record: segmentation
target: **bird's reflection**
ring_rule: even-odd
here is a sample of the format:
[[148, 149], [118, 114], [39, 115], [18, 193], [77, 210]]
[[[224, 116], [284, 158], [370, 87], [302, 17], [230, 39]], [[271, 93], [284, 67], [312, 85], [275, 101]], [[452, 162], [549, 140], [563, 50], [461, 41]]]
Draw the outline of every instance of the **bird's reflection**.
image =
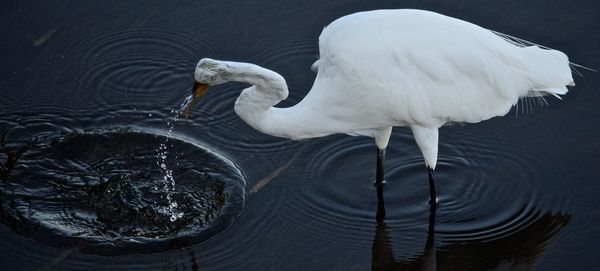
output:
[[394, 256], [391, 239], [385, 221], [386, 213], [383, 192], [383, 186], [377, 187], [377, 196], [378, 200], [376, 218], [377, 224], [372, 249], [372, 270], [437, 270], [436, 265], [436, 251], [434, 245], [434, 231], [435, 223], [436, 205], [430, 205], [430, 212], [428, 224], [428, 234], [423, 254], [417, 259], [410, 261], [397, 261]]
[[457, 244], [451, 244], [443, 245], [438, 248], [434, 245], [435, 235], [435, 219], [437, 210], [436, 206], [431, 206], [429, 215], [427, 239], [422, 254], [416, 258], [404, 260], [395, 258], [389, 230], [385, 222], [386, 214], [382, 187], [377, 187], [377, 193], [378, 201], [376, 217], [377, 225], [372, 247], [372, 270], [460, 270], [531, 269], [535, 260], [541, 255], [551, 237], [566, 225], [572, 219], [570, 214], [553, 213], [549, 212], [539, 216], [530, 224], [508, 236], [488, 242], [475, 241]]

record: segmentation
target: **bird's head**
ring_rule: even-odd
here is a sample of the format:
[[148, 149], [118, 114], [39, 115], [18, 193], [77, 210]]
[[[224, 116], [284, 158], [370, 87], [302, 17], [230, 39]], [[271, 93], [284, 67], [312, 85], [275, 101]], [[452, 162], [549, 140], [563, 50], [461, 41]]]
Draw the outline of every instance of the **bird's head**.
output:
[[228, 68], [227, 64], [225, 62], [207, 58], [202, 58], [196, 66], [194, 75], [197, 83], [201, 84], [205, 84], [211, 86], [221, 84], [226, 82], [229, 75]]
[[195, 80], [193, 87], [191, 100], [188, 101], [184, 109], [186, 119], [194, 105], [198, 103], [207, 91], [209, 87], [227, 82], [228, 75], [227, 66], [224, 62], [207, 58], [204, 58], [200, 60], [196, 66], [194, 74]]

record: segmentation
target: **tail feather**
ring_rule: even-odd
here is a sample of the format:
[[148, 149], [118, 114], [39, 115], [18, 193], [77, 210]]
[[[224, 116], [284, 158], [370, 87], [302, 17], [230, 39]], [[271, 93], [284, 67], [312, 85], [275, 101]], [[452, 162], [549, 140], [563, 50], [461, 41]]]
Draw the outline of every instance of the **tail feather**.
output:
[[508, 42], [516, 46], [521, 48], [522, 54], [519, 60], [514, 60], [518, 63], [522, 63], [525, 69], [530, 82], [530, 90], [524, 95], [530, 97], [551, 95], [559, 99], [563, 99], [558, 95], [565, 95], [568, 91], [567, 86], [576, 86], [571, 73], [575, 73], [583, 77], [583, 75], [576, 69], [579, 68], [595, 72], [596, 70], [571, 62], [564, 53], [554, 49], [502, 33], [495, 31], [491, 31], [495, 34], [501, 37]]
[[568, 89], [564, 86], [562, 87], [554, 88], [540, 89], [536, 89], [529, 92], [528, 95], [530, 97], [535, 97], [551, 95], [557, 98], [562, 100], [562, 98], [558, 95], [565, 95], [568, 91]]
[[[493, 33], [499, 36], [508, 42], [516, 46], [521, 47], [537, 46], [537, 47], [548, 50], [552, 50], [554, 49], [535, 43], [522, 39], [506, 34], [497, 31], [491, 30], [489, 30]], [[576, 68], [581, 68], [589, 71], [596, 72], [597, 70], [572, 62], [568, 62], [570, 66], [573, 71], [581, 76], [583, 76], [578, 72]]]
[[568, 91], [567, 86], [574, 86], [571, 67], [567, 56], [560, 51], [548, 49], [543, 49], [536, 46], [523, 47], [523, 55], [526, 59], [525, 64], [526, 73], [531, 83], [528, 96], [551, 95], [560, 99], [558, 95], [565, 95]]

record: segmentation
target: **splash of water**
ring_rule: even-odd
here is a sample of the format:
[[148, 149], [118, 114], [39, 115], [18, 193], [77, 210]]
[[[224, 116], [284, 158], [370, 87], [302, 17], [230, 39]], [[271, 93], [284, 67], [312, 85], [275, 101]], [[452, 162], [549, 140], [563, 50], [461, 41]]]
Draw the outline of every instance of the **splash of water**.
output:
[[[168, 216], [171, 222], [174, 222], [184, 216], [184, 212], [180, 211], [178, 207], [178, 204], [173, 197], [175, 190], [176, 182], [173, 176], [173, 170], [169, 168], [166, 163], [169, 153], [168, 147], [169, 139], [171, 136], [176, 123], [182, 113], [185, 113], [185, 111], [193, 101], [193, 97], [191, 94], [183, 101], [178, 110], [174, 109], [171, 110], [172, 117], [172, 121], [167, 121], [166, 123], [169, 128], [164, 142], [161, 142], [157, 152], [157, 164], [160, 168], [164, 178], [154, 186], [155, 191], [160, 191], [165, 194], [166, 206], [162, 206], [160, 209], [162, 213]], [[175, 153], [175, 161], [178, 157]]]
[[[0, 135], [0, 206], [2, 210], [0, 222], [20, 233], [52, 246], [75, 246], [94, 253], [118, 254], [147, 251], [158, 252], [197, 243], [207, 239], [230, 226], [243, 207], [245, 181], [239, 170], [232, 162], [202, 146], [179, 138], [175, 133], [167, 139], [166, 130], [155, 133], [125, 129], [98, 130], [69, 133], [50, 133], [18, 148], [2, 146]], [[163, 158], [156, 154], [167, 151]], [[157, 160], [166, 166], [156, 165]], [[177, 180], [176, 190], [171, 190]], [[162, 191], [166, 187], [170, 193]]]
[[[156, 163], [160, 167], [163, 177], [154, 187], [155, 191], [162, 191], [166, 200], [166, 206], [160, 207], [160, 211], [165, 215], [169, 216], [170, 221], [174, 222], [184, 216], [184, 212], [180, 211], [178, 207], [178, 204], [173, 197], [175, 190], [176, 182], [173, 176], [173, 170], [167, 166], [166, 161], [170, 154], [168, 145], [169, 139], [172, 134], [175, 124], [179, 117], [181, 110], [172, 109], [171, 113], [173, 116], [173, 120], [166, 123], [169, 128], [164, 142], [161, 142], [159, 148], [158, 148], [156, 157], [158, 158]], [[177, 159], [177, 155], [175, 153], [175, 159]]]
[[186, 120], [188, 119], [190, 110], [199, 100], [193, 98], [193, 95], [189, 95], [183, 102], [180, 106], [180, 108], [177, 114], [178, 117], [182, 112], [184, 115]]

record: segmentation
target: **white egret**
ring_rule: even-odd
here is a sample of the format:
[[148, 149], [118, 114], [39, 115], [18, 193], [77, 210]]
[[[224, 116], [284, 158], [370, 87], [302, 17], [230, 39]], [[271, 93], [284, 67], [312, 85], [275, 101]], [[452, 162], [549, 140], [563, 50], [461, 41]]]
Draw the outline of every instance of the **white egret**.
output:
[[383, 160], [393, 126], [409, 126], [429, 170], [430, 203], [435, 204], [435, 192], [433, 172], [436, 166], [438, 151], [438, 129], [445, 124], [453, 122], [475, 123], [506, 114], [522, 97], [552, 95], [557, 97], [568, 92], [566, 86], [574, 86], [568, 57], [562, 52], [536, 46], [525, 46], [503, 35], [468, 22], [428, 11], [404, 9], [400, 10], [379, 10], [356, 13], [339, 18], [325, 28], [319, 38], [320, 59], [312, 66], [318, 71], [313, 86], [304, 99], [296, 105], [288, 108], [273, 107], [288, 96], [286, 81], [279, 73], [251, 64], [202, 58], [196, 66], [193, 98], [185, 109], [186, 115], [210, 86], [233, 81], [252, 84], [243, 90], [235, 103], [234, 109], [241, 119], [257, 130], [266, 134], [295, 140], [319, 137], [337, 133], [373, 137], [378, 148], [376, 183], [380, 188], [383, 183]]

